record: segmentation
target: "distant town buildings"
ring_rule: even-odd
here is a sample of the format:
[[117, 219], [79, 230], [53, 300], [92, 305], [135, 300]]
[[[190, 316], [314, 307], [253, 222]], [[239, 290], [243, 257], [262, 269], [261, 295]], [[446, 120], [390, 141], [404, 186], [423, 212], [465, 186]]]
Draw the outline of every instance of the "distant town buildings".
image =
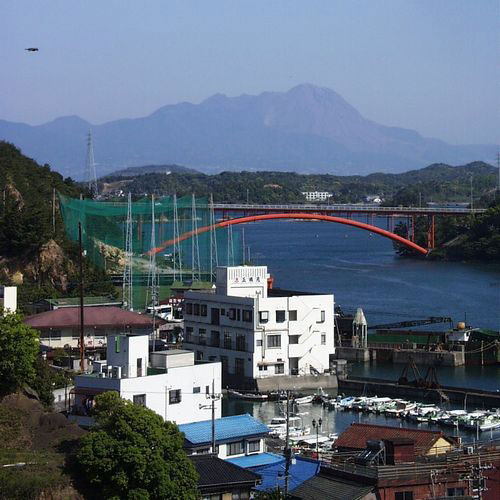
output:
[[332, 196], [333, 198], [333, 194], [329, 192], [320, 192], [316, 191], [312, 192], [310, 191], [306, 191], [308, 192], [302, 192], [302, 193], [305, 197], [307, 201], [324, 201], [329, 200]]
[[285, 290], [274, 288], [266, 266], [217, 267], [216, 290], [185, 292], [184, 317], [185, 325], [184, 346], [196, 352], [196, 360], [220, 361], [226, 385], [232, 378], [240, 387], [249, 380], [296, 375], [316, 375], [329, 372], [330, 362], [334, 355], [334, 296]]
[[[149, 337], [146, 333], [142, 335], [126, 334], [109, 335], [106, 361], [94, 362], [94, 371], [90, 374], [78, 375], [75, 379], [73, 411], [81, 415], [87, 415], [93, 406], [95, 396], [106, 391], [116, 391], [121, 397], [150, 408], [165, 419], [180, 424], [196, 421], [204, 420], [211, 414], [206, 410], [207, 403], [211, 403], [210, 394], [221, 395], [221, 370], [220, 363], [195, 363], [193, 352], [181, 350], [172, 350], [149, 353]], [[215, 418], [221, 418], [221, 404], [219, 399], [215, 400]]]

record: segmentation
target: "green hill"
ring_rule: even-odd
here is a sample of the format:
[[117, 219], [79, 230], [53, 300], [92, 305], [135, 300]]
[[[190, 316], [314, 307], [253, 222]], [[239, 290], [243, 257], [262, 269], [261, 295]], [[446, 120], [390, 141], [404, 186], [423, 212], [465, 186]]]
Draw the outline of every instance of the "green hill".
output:
[[[70, 178], [65, 179], [47, 165], [41, 166], [25, 156], [12, 144], [0, 141], [0, 283], [18, 285], [20, 305], [39, 297], [53, 297], [75, 293], [77, 282], [76, 261], [78, 253], [74, 245], [67, 240], [57, 204], [53, 213], [53, 190], [77, 198], [82, 191]], [[85, 262], [86, 293], [101, 290], [112, 291], [106, 277]]]

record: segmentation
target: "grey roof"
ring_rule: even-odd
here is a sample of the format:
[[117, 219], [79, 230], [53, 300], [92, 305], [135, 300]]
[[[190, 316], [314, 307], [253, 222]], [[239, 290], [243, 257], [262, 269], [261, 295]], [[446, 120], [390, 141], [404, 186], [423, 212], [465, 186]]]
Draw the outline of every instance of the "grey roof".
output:
[[367, 325], [367, 322], [362, 309], [360, 308], [358, 308], [355, 315], [353, 322], [354, 324], [359, 325]]
[[292, 491], [292, 499], [317, 500], [359, 500], [363, 498], [374, 490], [373, 486], [353, 482], [327, 476], [320, 473], [320, 474], [309, 479]]

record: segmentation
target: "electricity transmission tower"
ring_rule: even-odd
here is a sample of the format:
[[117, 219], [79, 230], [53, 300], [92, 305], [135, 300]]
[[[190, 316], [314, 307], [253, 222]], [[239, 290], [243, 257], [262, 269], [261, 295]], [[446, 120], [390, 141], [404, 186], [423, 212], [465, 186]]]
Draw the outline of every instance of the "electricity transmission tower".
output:
[[87, 147], [86, 170], [86, 175], [88, 184], [88, 188], [94, 199], [98, 196], [98, 191], [96, 171], [96, 165], [94, 159], [94, 154], [92, 133], [89, 131], [87, 138]]
[[148, 279], [148, 284], [146, 294], [146, 308], [150, 302], [153, 309], [153, 318], [155, 315], [155, 311], [158, 304], [159, 278], [156, 262], [156, 234], [155, 211], [155, 206], [154, 195], [152, 195], [151, 204], [151, 228], [150, 253]]
[[128, 198], [128, 206], [126, 223], [125, 234], [125, 262], [123, 274], [123, 285], [122, 293], [123, 299], [123, 304], [126, 309], [133, 310], [133, 277], [132, 273], [133, 255], [132, 244], [133, 230], [132, 209], [131, 194], [129, 191]]

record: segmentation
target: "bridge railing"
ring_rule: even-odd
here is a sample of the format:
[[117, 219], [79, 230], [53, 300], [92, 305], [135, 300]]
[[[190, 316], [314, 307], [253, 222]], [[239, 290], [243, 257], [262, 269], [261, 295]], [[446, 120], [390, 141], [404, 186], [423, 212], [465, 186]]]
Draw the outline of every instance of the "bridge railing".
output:
[[320, 212], [331, 211], [341, 212], [384, 213], [402, 213], [406, 214], [410, 213], [421, 214], [479, 214], [484, 213], [487, 209], [474, 209], [458, 207], [405, 207], [401, 206], [395, 207], [389, 207], [374, 205], [344, 204], [233, 204], [213, 203], [214, 210], [231, 210], [266, 211], [270, 210], [274, 211], [281, 210], [285, 212], [290, 211], [316, 211]]

